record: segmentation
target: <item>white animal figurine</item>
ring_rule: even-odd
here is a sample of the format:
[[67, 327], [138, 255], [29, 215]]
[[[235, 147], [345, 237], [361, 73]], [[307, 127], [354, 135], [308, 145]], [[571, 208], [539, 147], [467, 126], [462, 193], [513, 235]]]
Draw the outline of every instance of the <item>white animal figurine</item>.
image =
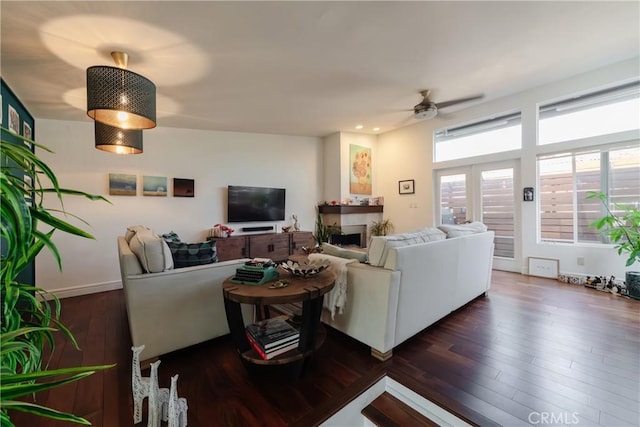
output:
[[171, 379], [171, 383], [168, 410], [168, 427], [187, 427], [187, 414], [188, 408], [186, 398], [178, 398], [177, 391], [177, 384], [178, 376], [176, 373]]

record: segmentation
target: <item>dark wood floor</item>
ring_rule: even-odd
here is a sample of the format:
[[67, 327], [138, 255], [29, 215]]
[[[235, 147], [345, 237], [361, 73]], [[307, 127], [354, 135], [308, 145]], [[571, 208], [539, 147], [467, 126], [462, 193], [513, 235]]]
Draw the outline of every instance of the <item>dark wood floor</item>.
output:
[[[640, 425], [640, 302], [552, 280], [494, 271], [492, 288], [487, 298], [479, 298], [396, 348], [390, 361], [381, 364], [370, 357], [368, 348], [334, 330], [328, 330], [328, 338], [304, 376], [295, 382], [276, 372], [248, 372], [240, 361], [228, 336], [161, 357], [160, 382], [168, 387], [170, 376], [179, 372], [179, 395], [188, 399], [189, 426], [312, 426], [383, 372], [410, 379], [411, 386], [454, 409], [466, 408], [480, 425], [492, 422], [507, 426], [534, 424], [541, 425], [615, 426]], [[78, 352], [63, 340], [59, 340], [50, 367], [117, 363], [117, 367], [72, 384], [38, 395], [38, 402], [86, 417], [96, 426], [132, 426], [132, 401], [130, 385], [130, 343], [122, 290], [64, 299], [62, 320], [74, 333], [83, 350]], [[15, 413], [12, 418], [17, 426], [54, 426], [71, 425]]]

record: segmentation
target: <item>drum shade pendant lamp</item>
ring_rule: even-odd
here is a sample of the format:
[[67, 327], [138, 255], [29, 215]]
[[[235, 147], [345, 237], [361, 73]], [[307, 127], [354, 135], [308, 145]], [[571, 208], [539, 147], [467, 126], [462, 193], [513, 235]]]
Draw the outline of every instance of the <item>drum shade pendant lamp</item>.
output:
[[126, 69], [128, 62], [128, 54], [121, 52], [111, 52], [117, 67], [107, 66], [92, 66], [87, 69], [87, 115], [97, 122], [123, 129], [148, 129], [156, 127], [156, 85], [145, 77]]
[[122, 129], [111, 126], [95, 121], [95, 148], [101, 150], [118, 154], [139, 154], [143, 152], [143, 143], [142, 130]]

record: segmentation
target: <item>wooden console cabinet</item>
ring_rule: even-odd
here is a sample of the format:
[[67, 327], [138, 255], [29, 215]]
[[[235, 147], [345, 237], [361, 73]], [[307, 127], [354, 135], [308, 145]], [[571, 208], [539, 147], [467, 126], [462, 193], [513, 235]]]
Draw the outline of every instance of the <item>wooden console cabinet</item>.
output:
[[281, 233], [269, 233], [226, 237], [228, 238], [209, 238], [209, 240], [215, 240], [219, 261], [223, 261], [241, 258], [269, 258], [275, 261], [282, 261], [287, 259], [291, 255], [302, 253], [302, 247], [314, 246], [315, 242], [312, 232], [299, 231], [301, 232]]

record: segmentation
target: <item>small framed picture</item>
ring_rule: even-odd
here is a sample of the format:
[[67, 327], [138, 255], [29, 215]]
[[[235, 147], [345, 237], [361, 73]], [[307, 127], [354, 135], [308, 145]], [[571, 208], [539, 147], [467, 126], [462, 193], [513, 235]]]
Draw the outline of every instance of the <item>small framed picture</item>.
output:
[[411, 180], [405, 180], [399, 181], [399, 194], [414, 194], [415, 192], [415, 184], [413, 179]]
[[19, 115], [17, 111], [13, 106], [9, 105], [8, 107], [9, 119], [9, 124], [8, 128], [13, 132], [19, 135], [20, 133], [20, 119]]
[[[32, 130], [30, 125], [25, 121], [24, 123], [23, 121], [23, 136], [27, 139], [32, 140]], [[32, 148], [32, 144], [28, 141], [24, 141], [24, 143], [27, 147]]]
[[532, 187], [525, 187], [523, 190], [523, 201], [534, 201], [534, 188]]
[[173, 193], [174, 197], [194, 197], [194, 179], [189, 179], [173, 178]]

